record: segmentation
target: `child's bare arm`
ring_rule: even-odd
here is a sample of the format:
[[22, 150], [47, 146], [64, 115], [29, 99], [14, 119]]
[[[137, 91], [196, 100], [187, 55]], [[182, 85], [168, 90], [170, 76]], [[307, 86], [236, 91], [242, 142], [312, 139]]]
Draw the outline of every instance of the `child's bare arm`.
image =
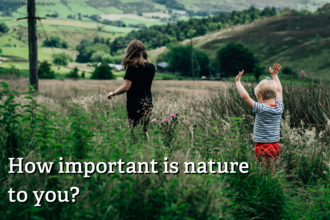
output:
[[235, 80], [237, 89], [240, 95], [243, 100], [249, 107], [254, 108], [255, 101], [252, 99], [251, 98], [243, 86], [240, 81], [240, 79], [244, 72], [244, 70], [240, 72], [239, 73], [236, 78]]
[[277, 84], [277, 93], [276, 98], [279, 98], [283, 100], [283, 96], [282, 87], [280, 81], [278, 77], [278, 74], [282, 67], [281, 68], [280, 64], [273, 64], [273, 70], [270, 66], [269, 70], [271, 75], [272, 75], [273, 79]]

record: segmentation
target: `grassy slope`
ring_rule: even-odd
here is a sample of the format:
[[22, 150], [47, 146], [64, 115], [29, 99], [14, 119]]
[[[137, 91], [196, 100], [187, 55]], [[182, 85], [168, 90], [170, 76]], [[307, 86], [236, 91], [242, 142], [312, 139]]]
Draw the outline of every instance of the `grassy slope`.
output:
[[[293, 16], [280, 16], [277, 18], [266, 19], [253, 24], [241, 25], [237, 26], [233, 29], [227, 28], [227, 29], [212, 33], [192, 39], [195, 47], [204, 51], [213, 59], [216, 57], [216, 51], [223, 46], [232, 41], [237, 41], [242, 43], [248, 47], [256, 56], [260, 61], [262, 65], [269, 66], [270, 63], [279, 62], [284, 66], [288, 66], [298, 73], [303, 69], [309, 77], [323, 77], [330, 80], [327, 69], [330, 65], [329, 61], [330, 59], [330, 15], [297, 15]], [[148, 52], [152, 60], [155, 61], [158, 55], [167, 49], [163, 47]], [[186, 44], [190, 41], [184, 41], [180, 44]]]

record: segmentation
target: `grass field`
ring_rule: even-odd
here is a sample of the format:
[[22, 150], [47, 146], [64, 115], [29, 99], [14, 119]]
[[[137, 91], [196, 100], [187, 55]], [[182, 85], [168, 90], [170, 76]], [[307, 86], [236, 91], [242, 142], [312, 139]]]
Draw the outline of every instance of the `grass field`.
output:
[[9, 35], [5, 35], [0, 37], [0, 47], [4, 47], [6, 45], [11, 45], [13, 48], [15, 44], [16, 46], [17, 47], [25, 47], [29, 46], [25, 43], [21, 41], [14, 38], [13, 36]]
[[[29, 197], [33, 197], [32, 191], [68, 191], [72, 185], [81, 189], [75, 203], [48, 203], [43, 199], [40, 204], [43, 208], [34, 208], [35, 201], [31, 199], [24, 203], [20, 202], [12, 203], [7, 199], [1, 201], [0, 215], [7, 219], [17, 219], [22, 212], [36, 219], [45, 218], [49, 215], [54, 216], [58, 219], [81, 219], [83, 215], [90, 219], [113, 219], [120, 215], [120, 219], [252, 219], [327, 219], [330, 213], [328, 203], [330, 170], [329, 163], [330, 142], [329, 138], [330, 90], [321, 84], [314, 87], [300, 87], [284, 86], [284, 103], [285, 109], [281, 124], [280, 157], [276, 164], [276, 176], [256, 160], [252, 137], [254, 114], [250, 108], [242, 102], [233, 83], [190, 81], [154, 81], [152, 86], [153, 104], [152, 118], [157, 120], [149, 124], [147, 141], [140, 137], [137, 129], [136, 136], [131, 136], [126, 114], [126, 95], [119, 95], [110, 100], [106, 100], [107, 93], [121, 86], [124, 80], [39, 80], [41, 95], [28, 97], [18, 94], [27, 91], [28, 79], [17, 79], [0, 76], [1, 81], [11, 81], [10, 88], [16, 90], [14, 100], [6, 102], [8, 95], [1, 95], [0, 105], [6, 106], [0, 110], [0, 117], [8, 111], [13, 115], [20, 114], [15, 123], [19, 128], [13, 137], [19, 142], [18, 152], [8, 150], [12, 145], [5, 145], [9, 133], [5, 128], [11, 121], [1, 119], [0, 158], [1, 177], [7, 181], [1, 182], [1, 197], [8, 197], [9, 189], [26, 191]], [[58, 162], [61, 156], [64, 162], [88, 162], [92, 163], [121, 161], [134, 163], [156, 161], [158, 174], [130, 174], [122, 175], [116, 166], [113, 173], [103, 174], [96, 172], [85, 178], [83, 174], [58, 174], [58, 168], [48, 175], [37, 172], [32, 175], [18, 175], [8, 174], [8, 157], [12, 157], [11, 152], [17, 157], [23, 157], [25, 162]], [[248, 174], [241, 173], [236, 169], [237, 174], [217, 173], [219, 166], [215, 165], [212, 169], [217, 172], [210, 175], [210, 169], [206, 167], [203, 175], [202, 162], [208, 163], [211, 159], [215, 162], [247, 162], [249, 166]], [[164, 174], [165, 169], [162, 165], [166, 156], [170, 162], [179, 162], [179, 171], [175, 174]], [[184, 174], [184, 162], [192, 162], [199, 168], [196, 174]], [[247, 90], [253, 98], [253, 86], [246, 85]], [[31, 98], [38, 104], [31, 107]], [[70, 103], [80, 103], [81, 107], [75, 106]], [[171, 126], [165, 121], [168, 116]], [[1, 87], [2, 93], [8, 89]], [[7, 110], [11, 105], [15, 110]], [[105, 115], [108, 110], [109, 114], [108, 120]], [[43, 109], [38, 105], [48, 106]], [[110, 205], [112, 212], [107, 212]]]
[[130, 24], [136, 25], [137, 24], [145, 24], [147, 28], [148, 27], [156, 25], [164, 25], [168, 23], [157, 21], [149, 21], [147, 22], [145, 21], [128, 18], [123, 18], [119, 20], [123, 21], [127, 26]]
[[[6, 47], [2, 47], [2, 54], [12, 56], [28, 59], [28, 49], [27, 47], [17, 48]], [[50, 48], [40, 47], [38, 50], [38, 59], [42, 61], [42, 60], [46, 60], [50, 61], [53, 60], [52, 55], [54, 54], [52, 48]], [[64, 52], [73, 57], [74, 59], [77, 51], [72, 51], [65, 49], [53, 48], [55, 53], [60, 53]]]

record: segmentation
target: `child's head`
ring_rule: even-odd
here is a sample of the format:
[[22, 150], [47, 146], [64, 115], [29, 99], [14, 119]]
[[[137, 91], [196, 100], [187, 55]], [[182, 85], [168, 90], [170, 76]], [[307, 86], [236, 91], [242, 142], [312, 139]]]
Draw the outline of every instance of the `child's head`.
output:
[[273, 80], [267, 79], [263, 79], [265, 80], [260, 81], [258, 85], [255, 88], [255, 94], [259, 102], [263, 100], [275, 99], [277, 94], [277, 85], [275, 81]]
[[128, 65], [132, 65], [136, 67], [143, 66], [145, 66], [145, 62], [146, 60], [148, 64], [148, 59], [147, 52], [146, 52], [144, 44], [140, 41], [136, 40], [133, 40], [128, 46], [126, 49], [122, 64], [126, 70], [127, 69]]

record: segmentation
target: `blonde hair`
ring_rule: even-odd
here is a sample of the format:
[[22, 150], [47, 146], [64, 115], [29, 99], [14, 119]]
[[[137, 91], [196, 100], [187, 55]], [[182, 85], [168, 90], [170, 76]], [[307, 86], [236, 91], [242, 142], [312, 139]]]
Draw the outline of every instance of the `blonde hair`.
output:
[[[138, 67], [142, 66], [143, 67], [149, 64], [148, 56], [144, 45], [141, 41], [135, 40], [133, 40], [128, 46], [125, 51], [125, 53], [124, 57], [122, 61], [122, 64], [125, 70], [127, 70], [128, 66], [131, 65], [132, 65], [138, 68]], [[146, 60], [147, 62], [144, 61]]]
[[275, 100], [277, 93], [277, 85], [275, 81], [270, 79], [265, 79], [261, 81], [260, 81], [258, 85], [255, 88], [255, 94], [258, 99], [258, 96], [260, 93], [265, 100], [274, 98]]

